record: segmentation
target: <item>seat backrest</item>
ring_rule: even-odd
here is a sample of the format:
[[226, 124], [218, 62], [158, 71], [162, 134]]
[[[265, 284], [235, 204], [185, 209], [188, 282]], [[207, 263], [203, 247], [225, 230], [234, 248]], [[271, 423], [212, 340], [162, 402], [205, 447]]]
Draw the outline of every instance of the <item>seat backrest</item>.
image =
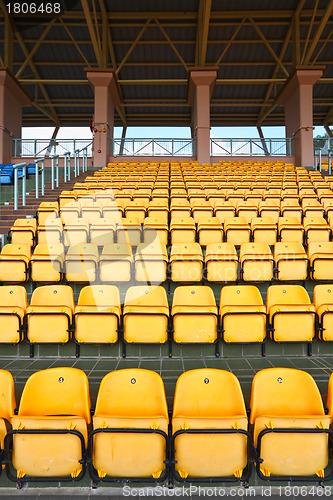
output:
[[278, 226], [291, 225], [295, 225], [300, 226], [300, 223], [297, 217], [279, 217], [278, 222]]
[[71, 287], [67, 285], [46, 285], [37, 288], [33, 291], [30, 302], [30, 305], [35, 306], [66, 306], [70, 307], [73, 312], [74, 308], [74, 296], [73, 291]]
[[80, 292], [77, 305], [82, 306], [82, 305], [103, 306], [113, 306], [120, 307], [120, 295], [119, 290], [116, 286], [112, 285], [89, 285], [82, 288]]
[[9, 421], [14, 414], [14, 411], [16, 407], [14, 384], [13, 376], [9, 371], [0, 369], [0, 417], [5, 419]]
[[35, 417], [44, 416], [77, 416], [82, 417], [88, 424], [90, 421], [90, 399], [88, 379], [85, 373], [81, 370], [69, 367], [56, 367], [38, 371], [29, 377], [24, 387], [21, 397], [18, 415]]
[[95, 256], [97, 259], [99, 254], [98, 251], [98, 245], [94, 243], [82, 243], [74, 245], [69, 246], [68, 250], [67, 251], [67, 255], [82, 256], [80, 257], [89, 256]]
[[253, 379], [252, 385], [250, 406], [251, 408], [250, 423], [253, 424], [258, 416], [270, 416], [293, 417], [324, 415], [324, 411], [322, 399], [318, 388], [313, 378], [307, 372], [300, 370], [288, 368], [269, 368], [257, 372]]
[[274, 305], [279, 305], [286, 304], [284, 305], [301, 304], [311, 304], [310, 298], [306, 289], [299, 285], [273, 285], [268, 288], [267, 293], [266, 303], [268, 310]]
[[12, 255], [25, 257], [30, 259], [31, 257], [31, 249], [30, 245], [22, 244], [13, 244], [9, 243], [11, 244], [7, 244], [2, 248], [1, 253], [1, 255], [11, 256]]
[[241, 257], [245, 255], [271, 255], [271, 251], [269, 245], [266, 243], [255, 243], [252, 242], [248, 243], [243, 243], [241, 246], [240, 253], [240, 257]]
[[180, 305], [185, 306], [205, 306], [212, 307], [216, 306], [214, 294], [212, 289], [208, 286], [179, 286], [174, 290], [172, 306]]
[[159, 306], [168, 307], [168, 302], [167, 298], [166, 291], [162, 286], [150, 286], [137, 286], [129, 287], [126, 293], [124, 305], [127, 306]]
[[308, 225], [322, 225], [327, 226], [327, 221], [322, 217], [304, 217], [303, 222], [304, 227]]
[[308, 245], [308, 255], [310, 256], [316, 253], [321, 253], [332, 254], [332, 258], [333, 256], [333, 242], [309, 242]]
[[115, 256], [119, 256], [119, 258], [124, 257], [132, 256], [132, 251], [131, 246], [126, 243], [112, 243], [104, 245], [102, 252], [102, 255], [107, 255], [117, 257]]
[[235, 247], [232, 243], [228, 243], [224, 242], [225, 243], [208, 243], [206, 247], [206, 256], [209, 255], [218, 255], [216, 254], [223, 255], [233, 257], [235, 257], [238, 261], [238, 257], [237, 252]]
[[156, 233], [156, 237], [153, 242], [149, 243], [140, 243], [137, 247], [136, 253], [136, 257], [143, 256], [147, 255], [147, 257], [156, 255], [161, 257], [165, 257], [167, 260], [167, 252], [166, 245], [162, 244], [158, 238], [157, 234]]
[[313, 292], [313, 302], [316, 308], [323, 304], [333, 304], [333, 285], [331, 284], [321, 284], [315, 286]]
[[175, 392], [173, 411], [173, 417], [194, 417], [219, 418], [237, 416], [246, 416], [246, 412], [244, 400], [240, 384], [235, 375], [228, 371], [216, 369], [196, 369], [185, 372], [181, 374], [177, 381]]
[[41, 243], [37, 245], [36, 245], [33, 256], [45, 256], [56, 257], [58, 256], [62, 258], [64, 257], [64, 245], [61, 243]]
[[298, 242], [289, 242], [287, 243], [283, 242], [279, 242], [275, 244], [274, 249], [274, 255], [276, 256], [285, 253], [290, 254], [304, 254], [305, 250], [302, 244]]
[[220, 297], [220, 307], [227, 305], [243, 306], [256, 305], [263, 305], [262, 297], [259, 290], [256, 286], [252, 285], [232, 285], [222, 287]]
[[96, 403], [95, 415], [127, 417], [149, 417], [158, 416], [168, 418], [168, 411], [163, 380], [156, 372], [143, 369], [124, 369], [111, 372], [105, 376], [101, 382]]
[[202, 248], [199, 243], [195, 242], [193, 243], [174, 243], [171, 248], [171, 254], [169, 255], [191, 255], [200, 256], [202, 259]]
[[17, 285], [11, 286], [0, 286], [0, 306], [8, 306], [19, 307], [25, 311], [28, 305], [27, 294], [25, 287]]

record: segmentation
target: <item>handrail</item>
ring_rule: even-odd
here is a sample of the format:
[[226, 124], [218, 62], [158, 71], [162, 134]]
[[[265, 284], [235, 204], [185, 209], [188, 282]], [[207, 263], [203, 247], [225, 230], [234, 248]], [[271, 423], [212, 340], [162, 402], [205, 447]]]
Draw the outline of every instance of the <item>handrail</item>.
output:
[[41, 196], [44, 196], [45, 192], [45, 177], [44, 173], [45, 163], [45, 158], [46, 157], [35, 160], [36, 167], [35, 180], [35, 198], [38, 199], [39, 197], [39, 165], [37, 164], [41, 163]]
[[[55, 183], [57, 188], [59, 187], [59, 155], [52, 155], [51, 157], [50, 155], [51, 161], [51, 188], [53, 191], [55, 187]], [[54, 163], [56, 159], [56, 177], [54, 174], [54, 167], [55, 167]]]
[[64, 152], [64, 182], [70, 181], [70, 158], [71, 154], [70, 152], [66, 152], [65, 154]]
[[322, 169], [322, 150], [319, 148], [314, 150], [314, 160], [315, 166], [314, 164], [316, 171], [317, 169], [317, 157], [318, 155], [319, 161], [318, 169], [321, 173]]
[[14, 175], [14, 210], [18, 210], [18, 168], [23, 167], [22, 188], [22, 206], [26, 206], [26, 184], [27, 166], [26, 162], [25, 162], [13, 165]]
[[331, 159], [333, 156], [333, 149], [328, 149], [328, 172], [330, 176], [331, 174]]

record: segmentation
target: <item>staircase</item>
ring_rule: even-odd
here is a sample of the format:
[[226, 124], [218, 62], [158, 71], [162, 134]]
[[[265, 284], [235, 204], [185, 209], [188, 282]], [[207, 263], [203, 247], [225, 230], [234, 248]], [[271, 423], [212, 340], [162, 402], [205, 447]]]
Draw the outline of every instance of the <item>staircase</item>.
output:
[[84, 182], [85, 178], [90, 175], [93, 175], [94, 171], [86, 171], [67, 182], [64, 182], [62, 177], [59, 181], [59, 187], [52, 190], [51, 187], [51, 182], [47, 182], [44, 189], [45, 195], [41, 197], [39, 189], [39, 198], [36, 200], [35, 193], [35, 189], [31, 190], [29, 196], [26, 196], [26, 205], [22, 208], [22, 196], [20, 195], [18, 199], [18, 210], [14, 210], [14, 200], [10, 201], [9, 205], [1, 206], [0, 225], [0, 234], [7, 234], [10, 228], [17, 218], [24, 218], [27, 216], [35, 216], [39, 205], [44, 201], [56, 201], [63, 190], [71, 190], [73, 186], [76, 182]]

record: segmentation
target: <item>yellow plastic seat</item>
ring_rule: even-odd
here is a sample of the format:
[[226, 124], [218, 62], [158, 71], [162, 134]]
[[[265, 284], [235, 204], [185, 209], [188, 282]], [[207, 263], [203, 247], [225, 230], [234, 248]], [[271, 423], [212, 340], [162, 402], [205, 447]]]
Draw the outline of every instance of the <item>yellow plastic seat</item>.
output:
[[49, 217], [45, 219], [43, 224], [39, 223], [36, 233], [37, 239], [38, 244], [53, 244], [62, 243], [63, 239], [63, 226], [62, 222], [60, 218], [53, 218]]
[[283, 200], [282, 199], [280, 208], [281, 212], [281, 216], [285, 218], [289, 218], [291, 217], [296, 218], [299, 223], [303, 222], [302, 221], [303, 213], [302, 208], [299, 203], [297, 199], [292, 200], [288, 199], [287, 200]]
[[69, 247], [64, 262], [64, 271], [67, 282], [94, 282], [97, 278], [97, 274], [99, 259], [98, 246], [94, 243], [87, 243], [85, 244], [73, 245]]
[[104, 245], [99, 261], [99, 277], [102, 282], [127, 282], [131, 280], [131, 275], [133, 259], [131, 246], [125, 243], [120, 244], [116, 243], [112, 244]]
[[271, 217], [265, 217], [256, 217], [252, 218], [251, 223], [251, 229], [253, 237], [253, 241], [256, 243], [265, 243], [269, 245], [274, 245], [277, 241], [277, 225]]
[[172, 245], [178, 243], [194, 243], [196, 236], [196, 225], [194, 219], [191, 217], [177, 217], [172, 218], [170, 223], [171, 243]]
[[80, 218], [81, 210], [81, 206], [80, 201], [76, 200], [74, 201], [70, 201], [64, 205], [60, 205], [60, 216], [62, 220], [63, 224], [65, 224], [70, 223], [73, 219], [77, 219]]
[[36, 219], [30, 219], [20, 218], [16, 219], [13, 226], [11, 226], [9, 233], [10, 239], [11, 244], [34, 246], [36, 237], [37, 224]]
[[306, 238], [308, 244], [311, 242], [329, 242], [331, 234], [331, 230], [325, 219], [322, 217], [311, 218], [305, 217], [303, 220], [303, 224]]
[[217, 217], [200, 217], [197, 224], [197, 228], [199, 239], [199, 244], [202, 246], [206, 246], [211, 243], [223, 243], [223, 229], [222, 224]]
[[[254, 425], [254, 443], [261, 461], [257, 463], [257, 471], [262, 479], [269, 480], [272, 476], [277, 476], [284, 480], [315, 475], [320, 481], [324, 476], [324, 470], [328, 463], [328, 435], [322, 429], [329, 429], [330, 417], [325, 415], [323, 404], [319, 390], [313, 378], [306, 372], [299, 370], [287, 368], [270, 368], [259, 371], [253, 378], [250, 405], [251, 409], [250, 423]], [[290, 432], [278, 432], [280, 429], [290, 429]]]
[[[333, 214], [333, 199], [331, 198], [327, 199], [329, 200], [323, 200], [323, 202], [322, 202], [325, 212], [327, 218], [329, 221]], [[332, 194], [333, 196], [333, 191]]]
[[153, 243], [142, 243], [138, 245], [135, 257], [135, 278], [137, 282], [154, 283], [160, 283], [166, 280], [167, 274], [168, 256], [166, 246], [157, 241]]
[[324, 208], [322, 204], [316, 199], [314, 200], [308, 201], [310, 200], [304, 201], [302, 201], [303, 216], [306, 217], [310, 218], [323, 217], [324, 215]]
[[214, 215], [219, 219], [221, 223], [225, 223], [224, 222], [226, 218], [235, 217], [236, 211], [235, 205], [230, 201], [227, 201], [217, 200], [214, 205]]
[[87, 441], [87, 426], [90, 422], [90, 401], [88, 379], [84, 372], [78, 369], [67, 367], [58, 367], [39, 371], [30, 376], [24, 387], [21, 398], [18, 413], [11, 418], [13, 433], [12, 465], [16, 469], [17, 481], [23, 482], [41, 478], [58, 479], [67, 477], [77, 481], [83, 477], [84, 473], [82, 462]]
[[43, 224], [49, 219], [52, 218], [57, 218], [59, 215], [59, 204], [56, 200], [55, 202], [41, 202], [37, 210], [38, 224], [38, 225]]
[[206, 248], [205, 257], [206, 279], [212, 282], [232, 282], [238, 280], [238, 256], [234, 245], [230, 243], [209, 243]]
[[152, 194], [152, 200], [148, 203], [147, 214], [149, 218], [157, 218], [164, 219], [166, 223], [168, 220], [169, 208], [168, 189], [164, 190], [154, 190]]
[[114, 200], [108, 200], [102, 201], [102, 217], [108, 219], [112, 219], [115, 223], [119, 223], [124, 213], [124, 206], [125, 206], [120, 200], [116, 199]]
[[177, 343], [201, 343], [215, 343], [217, 353], [218, 351], [218, 338], [217, 334], [218, 318], [218, 313], [214, 296], [212, 289], [206, 286], [178, 286], [174, 292], [171, 313], [173, 324], [173, 340]]
[[93, 221], [90, 226], [90, 242], [95, 244], [101, 247], [110, 243], [114, 243], [116, 230], [116, 225], [112, 219], [105, 218], [101, 218]]
[[168, 244], [168, 223], [164, 216], [163, 212], [159, 212], [158, 215], [147, 217], [145, 218], [143, 226], [143, 243], [150, 243], [155, 242], [157, 239], [161, 244], [166, 245]]
[[232, 218], [226, 218], [224, 221], [224, 232], [226, 236], [227, 242], [239, 246], [244, 243], [250, 242], [251, 230], [249, 225], [244, 217], [236, 217]]
[[99, 390], [93, 420], [93, 432], [90, 438], [93, 445], [90, 469], [90, 475], [97, 481], [109, 478], [123, 478], [127, 481], [133, 478], [146, 478], [146, 480], [162, 480], [165, 476], [165, 461], [167, 457], [168, 411], [163, 381], [157, 373], [149, 370], [139, 369], [126, 369], [114, 371], [108, 374], [103, 378]]
[[79, 218], [75, 219], [74, 218], [64, 225], [64, 230], [63, 234], [64, 238], [64, 245], [67, 246], [76, 245], [81, 243], [83, 244], [88, 242], [89, 234], [89, 221], [83, 218]]
[[333, 290], [333, 286], [330, 284], [323, 284], [314, 286], [313, 295], [313, 303], [316, 309], [318, 316], [320, 325], [319, 332], [319, 338], [324, 341], [329, 342], [333, 341], [333, 300], [332, 296]]
[[236, 213], [238, 217], [243, 217], [245, 218], [247, 223], [251, 225], [252, 218], [257, 217], [258, 217], [258, 203], [260, 203], [256, 200], [241, 200], [237, 202], [236, 209]]
[[169, 310], [168, 302], [166, 292], [164, 288], [160, 286], [136, 286], [128, 288], [125, 298], [123, 315], [124, 341], [124, 348], [123, 355], [126, 355], [126, 343], [153, 344], [162, 344], [168, 342], [168, 332]]
[[260, 217], [264, 218], [268, 217], [272, 218], [273, 222], [277, 224], [280, 213], [280, 204], [278, 200], [272, 200], [270, 201], [260, 201], [259, 204], [258, 209], [259, 207], [259, 213]]
[[333, 242], [310, 242], [308, 245], [308, 254], [310, 266], [310, 278], [314, 280], [327, 281], [333, 280]]
[[204, 481], [213, 478], [233, 477], [235, 481], [248, 477], [247, 465], [248, 461], [248, 440], [251, 439], [247, 431], [248, 423], [242, 391], [238, 380], [235, 375], [227, 371], [215, 369], [198, 369], [188, 371], [180, 375], [176, 385], [172, 421], [172, 434], [176, 476], [182, 480], [190, 481], [195, 478], [200, 478]]
[[137, 246], [141, 241], [141, 235], [142, 231], [141, 224], [138, 218], [133, 216], [129, 218], [122, 218], [120, 223], [117, 226], [117, 242], [121, 244], [127, 244], [133, 246]]
[[81, 289], [77, 304], [74, 313], [74, 338], [77, 344], [112, 344], [118, 342], [118, 334], [121, 315], [120, 295], [117, 287], [112, 285], [90, 285]]
[[304, 235], [304, 229], [302, 225], [296, 217], [291, 217], [280, 217], [278, 221], [278, 232], [281, 242], [297, 242], [303, 245]]
[[132, 201], [128, 203], [125, 209], [125, 217], [128, 218], [134, 218], [138, 220], [140, 224], [143, 224], [144, 220], [146, 216], [146, 211], [148, 204], [149, 200], [139, 199]]
[[274, 251], [274, 257], [276, 272], [276, 278], [280, 281], [291, 281], [306, 280], [308, 275], [308, 257], [302, 244], [297, 242], [279, 242], [275, 244]]
[[4, 448], [4, 439], [7, 433], [7, 428], [6, 421], [10, 422], [15, 410], [16, 406], [15, 392], [13, 376], [9, 371], [0, 369], [0, 388], [1, 392], [0, 407], [0, 447], [2, 451]]
[[177, 282], [194, 282], [202, 280], [203, 264], [203, 256], [201, 246], [197, 243], [174, 243], [171, 248], [170, 258], [171, 280]]
[[[263, 302], [260, 292], [257, 287], [250, 285], [235, 286], [223, 286], [220, 296], [219, 312], [221, 320], [222, 334], [223, 341], [229, 343], [263, 343], [266, 338], [266, 331], [267, 321], [266, 308]], [[264, 345], [263, 347], [263, 355], [264, 353]]]
[[60, 243], [56, 243], [54, 244], [38, 244], [35, 248], [34, 252], [30, 260], [30, 277], [32, 281], [45, 283], [49, 282], [51, 283], [61, 281], [63, 273], [64, 251], [64, 246]]
[[242, 277], [244, 281], [251, 281], [256, 282], [269, 281], [273, 280], [274, 264], [273, 256], [269, 247], [266, 243], [242, 243], [240, 250], [239, 260], [241, 268]]
[[213, 217], [213, 209], [210, 202], [205, 200], [206, 199], [199, 199], [193, 198], [195, 199], [191, 200], [191, 205], [193, 217], [195, 223], [198, 223], [199, 219], [204, 217], [208, 218]]
[[[18, 344], [23, 338], [23, 334], [24, 316], [28, 305], [26, 289], [22, 286], [12, 285], [14, 286], [0, 286], [0, 343]], [[1, 434], [1, 423], [0, 425], [0, 436]]]
[[271, 327], [271, 338], [277, 342], [306, 342], [311, 343], [315, 337], [316, 329], [316, 314], [314, 306], [311, 303], [308, 293], [302, 286], [296, 285], [273, 285], [268, 288], [266, 302], [267, 312], [269, 315]]
[[29, 263], [31, 256], [31, 245], [16, 244], [12, 244], [7, 244], [2, 248], [0, 256], [0, 282], [23, 282], [28, 280], [29, 276]]
[[74, 297], [72, 287], [65, 285], [46, 285], [36, 288], [33, 292], [31, 297], [30, 304], [27, 308], [25, 318], [26, 334], [26, 338], [29, 344], [53, 343], [62, 344], [68, 342], [71, 337], [71, 332], [72, 316], [74, 312]]
[[191, 215], [191, 207], [189, 202], [187, 198], [187, 194], [185, 189], [184, 191], [186, 192], [182, 195], [185, 197], [180, 197], [178, 194], [176, 198], [173, 194], [173, 190], [171, 188], [171, 196], [170, 209], [171, 219], [175, 216], [180, 217], [178, 218], [186, 217], [184, 218], [192, 216]]
[[101, 203], [97, 201], [86, 201], [86, 202], [83, 206], [82, 204], [81, 213], [81, 217], [87, 219], [91, 225], [94, 221], [98, 221], [101, 217], [102, 219], [103, 208]]

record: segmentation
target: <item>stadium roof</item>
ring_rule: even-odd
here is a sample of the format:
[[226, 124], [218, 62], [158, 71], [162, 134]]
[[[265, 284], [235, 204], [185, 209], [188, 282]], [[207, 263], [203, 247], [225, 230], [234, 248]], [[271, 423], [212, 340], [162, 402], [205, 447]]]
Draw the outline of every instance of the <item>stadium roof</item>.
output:
[[93, 114], [93, 90], [86, 78], [84, 67], [115, 67], [122, 95], [122, 105], [116, 109], [115, 124], [129, 126], [158, 125], [169, 126], [189, 126], [191, 122], [191, 108], [186, 101], [188, 70], [191, 66], [219, 66], [218, 76], [211, 103], [211, 124], [215, 126], [252, 125], [284, 125], [284, 108], [274, 106], [274, 98], [295, 64], [312, 65], [325, 65], [323, 76], [314, 87], [314, 125], [333, 123], [333, 0], [101, 0], [61, 1], [61, 14], [53, 17], [40, 17], [36, 15], [7, 15], [5, 0], [0, 1], [0, 66], [8, 65], [32, 98], [32, 105], [24, 108], [23, 126], [87, 125]]

